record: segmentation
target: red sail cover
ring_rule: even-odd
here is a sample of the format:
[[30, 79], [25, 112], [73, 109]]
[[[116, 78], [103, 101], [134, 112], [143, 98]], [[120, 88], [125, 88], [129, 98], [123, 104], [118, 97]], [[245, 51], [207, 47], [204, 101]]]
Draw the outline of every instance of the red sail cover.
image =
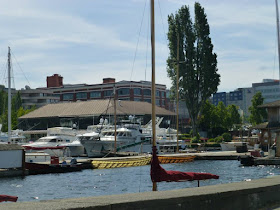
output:
[[175, 182], [182, 181], [204, 180], [209, 179], [217, 179], [220, 177], [218, 176], [213, 174], [207, 173], [184, 172], [176, 171], [167, 171], [160, 166], [158, 158], [156, 154], [156, 150], [157, 150], [155, 146], [153, 146], [153, 152], [151, 164], [151, 178], [153, 182], [160, 182], [164, 181], [168, 182], [175, 181]]
[[41, 150], [52, 149], [50, 150], [59, 149], [63, 149], [66, 147], [64, 146], [54, 146], [44, 147], [40, 147], [26, 146], [22, 146], [27, 150]]
[[18, 197], [14, 196], [4, 195], [0, 195], [0, 202], [8, 201], [15, 202], [17, 201]]

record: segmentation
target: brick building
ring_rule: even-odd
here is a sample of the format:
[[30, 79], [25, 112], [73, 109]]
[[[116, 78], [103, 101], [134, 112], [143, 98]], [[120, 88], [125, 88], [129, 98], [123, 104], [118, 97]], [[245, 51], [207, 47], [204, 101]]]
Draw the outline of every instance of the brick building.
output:
[[[128, 81], [124, 80], [122, 81], [116, 82], [114, 78], [104, 78], [103, 83], [97, 84], [73, 84], [68, 85], [63, 83], [63, 77], [57, 74], [52, 75], [54, 76], [47, 76], [47, 87], [38, 89], [45, 89], [52, 90], [52, 92], [60, 98], [60, 101], [68, 102], [75, 101], [82, 101], [102, 99], [113, 97], [114, 93], [114, 88], [116, 92], [116, 96], [118, 100], [136, 101], [143, 101], [151, 103], [151, 82], [147, 81]], [[168, 109], [166, 94], [166, 85], [160, 84], [156, 84], [156, 105], [164, 108]]]

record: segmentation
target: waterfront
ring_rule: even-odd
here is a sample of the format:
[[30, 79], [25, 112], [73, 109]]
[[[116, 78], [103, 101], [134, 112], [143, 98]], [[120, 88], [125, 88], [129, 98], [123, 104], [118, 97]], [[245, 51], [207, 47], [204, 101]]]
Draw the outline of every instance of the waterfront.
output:
[[[94, 196], [142, 192], [151, 191], [152, 185], [149, 174], [150, 170], [150, 166], [140, 166], [142, 167], [123, 168], [96, 170], [89, 169], [78, 172], [59, 174], [31, 175], [23, 178], [19, 177], [9, 178], [2, 178], [0, 185], [0, 194], [5, 194], [14, 195], [19, 197], [18, 202], [27, 201], [33, 201], [66, 198], [73, 198]], [[167, 164], [162, 166], [168, 170], [174, 170], [200, 172], [207, 172], [219, 175], [221, 179], [215, 180], [200, 181], [200, 186], [212, 185], [226, 183], [245, 181], [276, 175], [280, 175], [280, 166], [265, 166], [241, 167], [239, 161], [233, 160], [231, 161], [195, 161], [190, 163], [174, 164]], [[158, 191], [186, 188], [197, 186], [197, 182], [168, 182], [158, 183]]]

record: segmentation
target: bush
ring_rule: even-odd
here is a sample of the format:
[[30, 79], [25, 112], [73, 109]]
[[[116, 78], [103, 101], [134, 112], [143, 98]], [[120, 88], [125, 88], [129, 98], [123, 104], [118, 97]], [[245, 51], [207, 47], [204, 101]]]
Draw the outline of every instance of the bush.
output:
[[215, 138], [215, 142], [218, 143], [222, 142], [223, 141], [223, 137], [221, 136], [219, 136]]
[[223, 133], [222, 136], [224, 141], [226, 142], [230, 142], [232, 139], [231, 134], [229, 133]]
[[214, 138], [210, 138], [210, 140], [209, 138], [207, 142], [215, 142], [215, 139]]
[[191, 135], [186, 133], [187, 134], [181, 134], [179, 137], [179, 139], [184, 140], [191, 139]]
[[191, 140], [191, 143], [200, 143], [200, 142], [199, 138], [195, 137], [194, 136]]

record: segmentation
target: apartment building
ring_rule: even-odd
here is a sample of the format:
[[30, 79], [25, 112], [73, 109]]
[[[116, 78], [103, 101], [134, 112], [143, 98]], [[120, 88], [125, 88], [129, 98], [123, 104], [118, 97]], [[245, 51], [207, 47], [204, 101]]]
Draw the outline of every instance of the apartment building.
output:
[[[116, 83], [115, 78], [104, 78], [103, 83], [97, 84], [63, 84], [63, 77], [57, 74], [47, 77], [47, 88], [37, 88], [37, 90], [49, 90], [58, 97], [60, 101], [65, 102], [69, 102], [82, 101], [104, 99], [113, 98], [115, 90], [117, 100], [138, 101], [145, 101], [151, 103], [151, 82], [147, 81], [127, 81], [125, 80], [117, 82]], [[166, 85], [160, 84], [156, 84], [156, 105], [164, 108], [168, 109], [166, 94]]]

